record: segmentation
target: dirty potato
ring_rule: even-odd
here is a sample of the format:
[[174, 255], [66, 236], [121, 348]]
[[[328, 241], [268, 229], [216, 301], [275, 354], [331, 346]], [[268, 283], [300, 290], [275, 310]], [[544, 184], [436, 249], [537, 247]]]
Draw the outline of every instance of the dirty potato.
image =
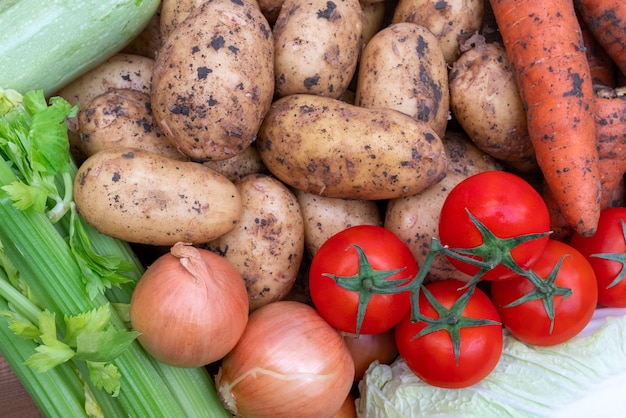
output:
[[360, 0], [360, 3], [363, 14], [363, 22], [360, 40], [362, 50], [369, 41], [381, 28], [384, 21], [386, 10], [386, 2], [383, 0], [370, 2], [362, 0]]
[[[388, 200], [384, 221], [384, 226], [399, 236], [411, 250], [417, 262], [421, 266], [429, 253], [432, 238], [438, 238], [439, 213], [445, 199], [454, 186], [464, 179], [478, 172], [497, 169], [501, 168], [495, 160], [476, 147], [464, 133], [451, 131], [444, 138], [444, 145], [450, 160], [446, 177], [436, 184], [416, 195]], [[454, 279], [468, 281], [471, 277], [459, 271], [442, 255], [437, 255], [428, 271], [427, 281]]]
[[305, 248], [308, 255], [313, 256], [322, 244], [332, 236], [344, 229], [357, 225], [368, 224], [382, 226], [382, 216], [376, 201], [346, 199], [325, 197], [302, 191], [296, 189], [295, 194], [298, 200], [303, 215]]
[[256, 144], [264, 164], [273, 175], [294, 188], [323, 196], [351, 199], [379, 200], [416, 194], [445, 177], [447, 159], [440, 137], [427, 125], [393, 109], [370, 109], [348, 104], [336, 99], [315, 95], [299, 94], [285, 97], [275, 102], [261, 126]]
[[245, 280], [251, 312], [269, 303], [283, 299], [290, 291], [297, 276], [304, 252], [304, 226], [299, 204], [293, 193], [282, 183], [270, 175], [252, 174], [241, 179], [236, 185], [242, 200], [242, 213], [235, 228], [207, 245], [209, 249], [220, 254], [234, 265]]
[[255, 2], [246, 0], [235, 2], [227, 0], [215, 0], [204, 3], [182, 22], [176, 26], [167, 38], [155, 61], [151, 101], [155, 119], [163, 131], [181, 152], [198, 162], [226, 159], [240, 153], [253, 142], [263, 118], [271, 104], [274, 90], [273, 63], [273, 41], [271, 28]]
[[442, 138], [445, 133], [449, 117], [448, 72], [443, 52], [436, 37], [423, 26], [412, 23], [403, 22], [388, 26], [373, 36], [362, 52], [358, 74], [355, 103], [360, 106], [371, 108], [392, 108], [426, 123]]
[[233, 229], [241, 214], [241, 198], [235, 185], [224, 176], [198, 163], [178, 161], [140, 149], [126, 148], [103, 150], [91, 156], [79, 166], [74, 185], [74, 195], [77, 208], [84, 218], [100, 232], [125, 241], [150, 245], [171, 246], [177, 242], [206, 243]]
[[157, 124], [153, 120], [149, 94], [136, 90], [115, 88], [97, 96], [84, 107], [79, 109], [78, 120], [78, 129], [81, 149], [87, 157], [103, 149], [116, 148], [139, 148], [178, 160], [187, 160], [187, 157], [178, 151], [162, 132]]
[[275, 49], [275, 97], [278, 98], [297, 93], [315, 94], [338, 99], [347, 88], [355, 72], [361, 47], [362, 11], [358, 0], [329, 1], [325, 0], [285, 0], [273, 29]]
[[204, 0], [161, 0], [161, 11], [159, 23], [159, 32], [162, 39], [166, 39], [176, 26], [179, 24], [192, 13], [192, 9], [199, 7], [206, 1]]
[[214, 161], [209, 161], [202, 163], [206, 166], [222, 174], [235, 183], [244, 177], [250, 174], [268, 174], [268, 170], [264, 165], [261, 159], [255, 144], [253, 143], [243, 151], [243, 152], [225, 160]]
[[453, 65], [449, 73], [450, 106], [455, 118], [470, 138], [481, 150], [505, 163], [515, 171], [524, 173], [537, 172], [538, 168], [533, 147], [529, 137], [526, 116], [513, 71], [510, 65], [504, 48], [501, 44], [478, 42], [476, 45], [465, 51]]
[[416, 23], [425, 27], [431, 31], [439, 41], [447, 63], [451, 64], [461, 55], [460, 44], [482, 28], [484, 13], [484, 0], [449, 0], [445, 1], [435, 0], [399, 0], [394, 10], [391, 23], [408, 22]]

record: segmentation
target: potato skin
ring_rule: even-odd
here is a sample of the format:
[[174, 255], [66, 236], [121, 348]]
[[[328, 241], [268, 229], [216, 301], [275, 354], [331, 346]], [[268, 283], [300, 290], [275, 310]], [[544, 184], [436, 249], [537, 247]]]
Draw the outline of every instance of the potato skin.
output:
[[363, 19], [361, 7], [358, 0], [285, 0], [273, 28], [275, 51], [275, 99], [292, 94], [301, 93], [321, 95], [338, 99], [347, 88], [355, 72], [361, 47], [361, 39]]
[[425, 27], [431, 31], [439, 41], [447, 63], [452, 64], [460, 55], [460, 45], [465, 40], [481, 29], [484, 15], [484, 0], [448, 0], [444, 2], [437, 0], [399, 0], [394, 10], [391, 23], [408, 22], [416, 23]]
[[388, 26], [374, 35], [364, 49], [361, 56], [357, 83], [355, 105], [371, 108], [392, 108], [427, 123], [440, 137], [444, 136], [449, 116], [449, 107], [448, 72], [444, 55], [438, 40], [427, 28], [413, 23], [403, 22]]
[[186, 156], [179, 152], [166, 137], [153, 119], [149, 94], [137, 90], [114, 88], [93, 98], [87, 105], [79, 110], [78, 119], [78, 131], [80, 138], [80, 147], [86, 156], [90, 156], [101, 150], [111, 148], [139, 148], [178, 160], [189, 160]]
[[261, 159], [255, 144], [254, 142], [241, 153], [227, 159], [217, 161], [215, 160], [202, 163], [204, 165], [222, 174], [235, 183], [244, 177], [250, 174], [270, 174]]
[[233, 264], [243, 277], [248, 292], [250, 312], [270, 303], [283, 299], [290, 291], [296, 279], [304, 252], [304, 229], [302, 215], [298, 201], [292, 192], [282, 183], [271, 176], [260, 174], [251, 174], [238, 181], [236, 185], [242, 200], [242, 211], [239, 221], [234, 229], [207, 244], [207, 248], [220, 254]]
[[503, 46], [497, 43], [479, 43], [465, 51], [452, 66], [449, 76], [450, 106], [455, 117], [463, 129], [475, 144], [486, 153], [508, 164], [515, 171], [525, 173], [538, 172], [538, 168], [533, 147], [528, 134], [526, 115], [514, 75]]
[[336, 99], [313, 95], [299, 94], [285, 97], [276, 101], [262, 124], [256, 143], [262, 159], [269, 171], [276, 177], [294, 188], [323, 196], [350, 199], [379, 200], [415, 194], [440, 180], [446, 175], [447, 159], [441, 140], [430, 127], [400, 112], [390, 109], [370, 109], [348, 104]]
[[304, 236], [305, 248], [308, 255], [314, 256], [321, 245], [333, 235], [352, 226], [366, 224], [382, 226], [383, 220], [377, 202], [366, 200], [356, 200], [326, 197], [320, 196], [299, 190], [294, 190], [302, 212], [304, 224]]
[[73, 105], [84, 106], [96, 96], [105, 92], [111, 88], [127, 88], [147, 93], [151, 92], [154, 59], [140, 55], [125, 53], [118, 53], [87, 73], [65, 86], [55, 94], [62, 97]]
[[205, 2], [172, 30], [156, 58], [153, 77], [152, 104], [154, 117], [164, 132], [180, 151], [195, 161], [222, 160], [240, 153], [253, 142], [264, 115], [270, 107], [274, 91], [273, 56], [273, 39], [270, 26], [255, 2], [244, 0], [237, 2], [226, 0], [214, 0]]
[[177, 242], [206, 243], [233, 229], [241, 214], [241, 198], [235, 185], [222, 175], [198, 163], [173, 160], [141, 149], [121, 148], [104, 150], [91, 156], [79, 167], [74, 184], [74, 195], [77, 208], [86, 221], [103, 233], [129, 242], [153, 245], [170, 246]]
[[[449, 159], [447, 175], [441, 181], [418, 194], [389, 200], [387, 204], [384, 220], [384, 227], [390, 230], [400, 237], [410, 249], [419, 265], [422, 265], [429, 251], [432, 237], [438, 238], [439, 213], [445, 199], [454, 186], [467, 177], [479, 172], [501, 168], [496, 160], [476, 147], [463, 132], [449, 131], [443, 139]], [[471, 277], [459, 271], [443, 255], [437, 255], [430, 267], [426, 279], [428, 281], [451, 279], [468, 281]]]

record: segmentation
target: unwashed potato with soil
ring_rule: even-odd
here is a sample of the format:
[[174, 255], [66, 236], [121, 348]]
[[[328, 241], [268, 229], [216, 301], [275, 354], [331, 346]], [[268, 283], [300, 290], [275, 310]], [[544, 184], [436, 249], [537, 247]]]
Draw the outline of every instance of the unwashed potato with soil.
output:
[[192, 9], [201, 6], [206, 0], [161, 0], [161, 13], [159, 23], [159, 31], [162, 39], [166, 39], [176, 26], [179, 24], [192, 13]]
[[259, 174], [254, 174], [242, 178], [236, 185], [242, 200], [242, 213], [235, 228], [208, 244], [207, 248], [220, 254], [233, 264], [243, 277], [248, 293], [251, 312], [269, 303], [283, 299], [290, 291], [297, 276], [304, 252], [304, 229], [302, 215], [298, 201], [292, 192], [281, 182], [270, 176]]
[[[444, 139], [444, 144], [450, 159], [447, 175], [441, 181], [416, 195], [393, 199], [388, 202], [385, 215], [384, 226], [399, 236], [411, 250], [418, 264], [422, 266], [429, 252], [432, 238], [438, 238], [439, 213], [445, 199], [454, 186], [464, 179], [478, 172], [490, 170], [501, 169], [496, 160], [479, 150], [464, 134], [451, 131]], [[454, 268], [446, 257], [440, 254], [435, 257], [429, 269], [426, 281], [453, 279], [467, 281], [472, 277]]]
[[322, 244], [333, 235], [352, 226], [366, 224], [382, 226], [382, 216], [376, 201], [356, 200], [325, 197], [299, 190], [295, 190], [295, 194], [298, 200], [303, 215], [305, 248], [308, 255], [313, 256]]
[[297, 93], [315, 94], [338, 99], [348, 87], [355, 72], [361, 47], [361, 39], [363, 20], [362, 12], [359, 0], [328, 1], [324, 0], [285, 0], [273, 29], [275, 57], [274, 71], [275, 75], [275, 97], [278, 98]]
[[386, 10], [386, 2], [383, 0], [371, 2], [360, 0], [360, 4], [363, 14], [363, 21], [360, 41], [362, 49], [377, 32], [381, 30], [382, 25], [384, 21]]
[[374, 35], [364, 49], [361, 56], [357, 82], [355, 105], [371, 108], [389, 108], [397, 110], [426, 123], [442, 138], [445, 133], [449, 117], [448, 72], [443, 52], [436, 37], [425, 27], [413, 23], [403, 22], [388, 26]]
[[264, 15], [270, 24], [270, 25], [274, 25], [277, 19], [283, 4], [285, 0], [257, 0], [261, 11]]
[[271, 104], [274, 90], [273, 55], [273, 39], [271, 29], [255, 1], [232, 2], [228, 0], [214, 0], [203, 4], [173, 29], [160, 50], [155, 61], [151, 101], [155, 119], [163, 131], [179, 150], [195, 161], [224, 160], [242, 152], [254, 141], [259, 127]]
[[144, 56], [154, 59], [158, 50], [161, 46], [162, 42], [160, 27], [161, 5], [158, 8], [142, 32], [121, 50], [120, 52]]
[[431, 31], [439, 41], [447, 63], [452, 64], [461, 54], [460, 47], [461, 43], [481, 29], [484, 15], [485, 0], [449, 0], [445, 1], [435, 0], [399, 0], [394, 10], [391, 23], [408, 22], [416, 23], [425, 27]]
[[447, 159], [440, 137], [427, 125], [393, 109], [370, 109], [349, 104], [336, 99], [308, 94], [298, 94], [285, 97], [274, 102], [259, 131], [256, 144], [264, 164], [273, 175], [294, 188], [323, 196], [348, 199], [381, 200], [416, 194], [441, 180], [446, 175]]
[[202, 164], [222, 174], [235, 183], [244, 177], [250, 174], [269, 174], [269, 172], [261, 159], [255, 144], [253, 143], [243, 151], [243, 152], [225, 160], [213, 161], [207, 161]]
[[450, 107], [456, 119], [470, 138], [480, 149], [505, 163], [514, 171], [522, 173], [538, 172], [539, 168], [536, 161], [535, 154], [528, 132], [526, 115], [514, 75], [503, 46], [496, 43], [479, 42], [465, 51], [453, 65], [449, 73]]
[[78, 131], [80, 139], [80, 146], [86, 157], [104, 149], [115, 148], [140, 148], [170, 158], [180, 160], [189, 160], [186, 156], [179, 152], [163, 133], [157, 124], [153, 120], [149, 94], [136, 90], [115, 88], [95, 97], [84, 107], [80, 108], [78, 116]]
[[134, 54], [118, 53], [101, 64], [65, 86], [54, 95], [62, 97], [73, 105], [84, 106], [96, 96], [112, 88], [125, 88], [150, 93], [151, 89], [154, 63], [152, 58]]
[[75, 177], [74, 194], [77, 209], [88, 223], [104, 234], [133, 243], [166, 246], [171, 246], [178, 242], [197, 244], [209, 242], [234, 228], [241, 214], [241, 197], [235, 185], [224, 176], [198, 163], [173, 160], [144, 150], [129, 148], [103, 150], [91, 156], [81, 164]]

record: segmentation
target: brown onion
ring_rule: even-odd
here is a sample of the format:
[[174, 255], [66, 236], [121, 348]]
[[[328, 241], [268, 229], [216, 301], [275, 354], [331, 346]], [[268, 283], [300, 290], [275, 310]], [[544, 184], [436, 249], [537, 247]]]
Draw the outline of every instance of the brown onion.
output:
[[248, 317], [248, 297], [243, 278], [226, 259], [210, 251], [184, 243], [177, 243], [150, 266], [139, 281], [133, 293], [130, 304], [130, 318], [133, 328], [140, 333], [138, 340], [147, 352], [162, 362], [179, 367], [199, 367], [221, 359], [234, 347], [245, 329]]
[[352, 358], [339, 333], [333, 328], [310, 306], [296, 301], [277, 301], [261, 307], [250, 315], [247, 327], [234, 349], [223, 359], [216, 378], [217, 389], [224, 406], [237, 416], [253, 418], [326, 418], [333, 417], [340, 409], [351, 389], [353, 383], [354, 369]]

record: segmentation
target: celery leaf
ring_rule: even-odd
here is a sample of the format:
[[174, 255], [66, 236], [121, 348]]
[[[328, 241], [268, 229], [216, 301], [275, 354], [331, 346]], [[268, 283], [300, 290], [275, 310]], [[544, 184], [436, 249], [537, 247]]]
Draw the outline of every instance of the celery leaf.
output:
[[116, 398], [119, 394], [121, 376], [118, 369], [113, 365], [102, 362], [87, 362], [88, 367], [90, 374], [90, 379], [95, 386], [99, 389], [102, 389]]

